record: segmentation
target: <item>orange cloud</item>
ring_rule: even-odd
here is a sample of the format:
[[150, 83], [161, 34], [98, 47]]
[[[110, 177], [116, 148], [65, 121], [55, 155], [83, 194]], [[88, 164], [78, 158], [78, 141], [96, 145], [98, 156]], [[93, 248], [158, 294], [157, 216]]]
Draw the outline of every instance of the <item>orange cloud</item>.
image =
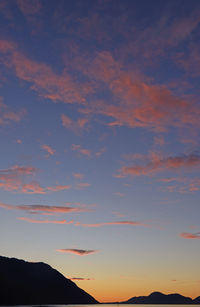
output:
[[188, 233], [182, 232], [184, 233], [180, 233], [179, 236], [185, 239], [200, 239], [200, 232], [198, 233], [192, 234], [194, 233]]
[[5, 209], [12, 210], [21, 210], [29, 213], [38, 214], [44, 214], [48, 213], [55, 214], [64, 214], [68, 213], [85, 212], [89, 212], [90, 210], [90, 209], [78, 207], [60, 206], [39, 205], [16, 205], [16, 206], [3, 203], [0, 203], [0, 207]]
[[152, 155], [149, 159], [148, 163], [141, 165], [126, 166], [122, 167], [119, 171], [119, 176], [124, 177], [130, 175], [134, 176], [149, 175], [167, 170], [175, 170], [183, 168], [188, 170], [196, 168], [200, 166], [200, 155], [198, 154], [191, 154], [180, 156], [170, 157], [164, 158], [158, 154], [152, 153]]
[[77, 151], [79, 154], [88, 156], [89, 158], [91, 156], [91, 152], [87, 149], [81, 147], [81, 145], [72, 144], [71, 148], [72, 148], [73, 151]]
[[48, 158], [50, 155], [54, 155], [55, 154], [55, 150], [50, 146], [45, 144], [40, 147], [48, 153], [47, 156]]
[[74, 222], [72, 221], [67, 222], [66, 220], [41, 220], [33, 219], [24, 217], [20, 217], [17, 219], [31, 223], [42, 224], [71, 224]]
[[71, 253], [76, 255], [83, 256], [96, 253], [97, 252], [99, 251], [95, 250], [90, 250], [74, 249], [57, 249], [59, 250], [55, 250], [62, 253]]
[[93, 278], [89, 278], [75, 277], [67, 277], [71, 280], [82, 281], [90, 281], [95, 279]]

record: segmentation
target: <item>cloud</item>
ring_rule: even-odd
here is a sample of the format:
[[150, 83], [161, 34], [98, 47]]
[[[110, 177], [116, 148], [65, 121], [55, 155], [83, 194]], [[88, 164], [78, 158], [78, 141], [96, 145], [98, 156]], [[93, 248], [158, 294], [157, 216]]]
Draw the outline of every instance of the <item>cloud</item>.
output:
[[96, 253], [99, 251], [97, 250], [90, 250], [74, 249], [57, 249], [59, 250], [55, 250], [62, 253], [71, 253], [76, 255], [83, 256]]
[[75, 186], [76, 189], [82, 189], [87, 188], [91, 186], [91, 184], [83, 182], [81, 183], [77, 183]]
[[115, 192], [112, 194], [120, 197], [124, 197], [126, 195], [120, 192]]
[[80, 180], [84, 178], [84, 175], [81, 173], [72, 173], [73, 177], [77, 179], [81, 179]]
[[87, 118], [80, 118], [76, 121], [75, 121], [71, 119], [67, 116], [63, 114], [61, 116], [62, 124], [64, 127], [70, 129], [75, 132], [78, 133], [78, 132], [83, 130], [89, 121]]
[[20, 79], [31, 83], [31, 89], [37, 92], [38, 95], [55, 102], [59, 100], [65, 103], [71, 103], [84, 104], [86, 100], [85, 101], [85, 97], [91, 90], [90, 85], [86, 84], [81, 84], [78, 82], [73, 81], [69, 74], [63, 71], [63, 74], [59, 74], [55, 73], [49, 65], [42, 63], [37, 62], [29, 59], [20, 52], [18, 50], [15, 44], [9, 41], [4, 40], [0, 40], [0, 51], [3, 55], [3, 62], [7, 67], [12, 68], [15, 72], [17, 77]]
[[0, 207], [5, 209], [12, 210], [19, 210], [34, 214], [58, 214], [74, 213], [79, 212], [89, 212], [92, 210], [85, 208], [77, 207], [63, 206], [59, 206], [41, 205], [16, 205], [16, 206], [3, 203], [0, 203]]
[[30, 166], [20, 166], [16, 165], [8, 169], [0, 170], [0, 188], [1, 188], [7, 191], [14, 191], [19, 193], [30, 194], [45, 194], [49, 192], [56, 192], [69, 189], [72, 187], [69, 185], [60, 185], [43, 187], [36, 181], [32, 181], [28, 183], [24, 183], [24, 180], [27, 180], [27, 177], [33, 177], [38, 171], [39, 170], [35, 168]]
[[40, 186], [41, 185], [37, 182], [36, 181], [26, 184], [22, 184], [20, 192], [26, 194], [46, 194], [46, 192], [44, 188]]
[[[161, 84], [152, 84], [143, 77], [128, 72], [119, 61], [116, 61], [111, 53], [103, 51], [94, 54], [93, 59], [89, 58], [85, 60], [81, 67], [76, 67], [84, 76], [87, 81], [81, 82], [76, 81], [65, 71], [61, 74], [56, 74], [49, 65], [31, 60], [22, 54], [13, 43], [5, 40], [0, 40], [0, 51], [3, 55], [5, 65], [10, 68], [14, 69], [16, 74], [19, 79], [29, 82], [32, 90], [36, 91], [38, 95], [55, 102], [59, 101], [70, 104], [72, 103], [82, 106], [78, 111], [86, 116], [90, 114], [95, 115], [103, 115], [112, 121], [105, 123], [109, 126], [120, 126], [124, 125], [133, 128], [140, 127], [160, 132], [167, 131], [168, 127], [199, 127], [200, 108], [190, 98], [188, 102], [186, 98], [178, 96], [166, 86]], [[72, 121], [67, 115], [62, 114], [61, 118], [64, 126], [70, 128], [75, 126], [81, 128], [85, 126], [88, 120], [87, 118], [81, 118], [76, 122]], [[109, 102], [101, 100], [94, 100], [91, 95], [95, 92], [95, 94], [99, 94], [103, 90], [109, 92], [112, 98]], [[178, 118], [175, 114], [179, 114]]]
[[41, 5], [40, 0], [34, 0], [34, 2], [31, 0], [17, 0], [17, 2], [18, 6], [22, 13], [26, 16], [37, 14], [40, 10], [41, 9]]
[[55, 186], [47, 187], [46, 190], [54, 192], [65, 190], [67, 190], [71, 188], [71, 186], [69, 185], [57, 185]]
[[21, 191], [23, 188], [23, 181], [22, 181], [24, 177], [31, 176], [35, 175], [38, 170], [38, 169], [35, 168], [30, 166], [23, 166], [15, 165], [8, 169], [6, 169], [0, 170], [0, 188], [3, 188], [4, 190], [11, 191]]
[[188, 233], [182, 232], [184, 233], [180, 233], [179, 236], [185, 239], [200, 239], [200, 232], [196, 233], [192, 234], [194, 233]]
[[42, 224], [71, 224], [74, 222], [72, 221], [67, 222], [66, 220], [41, 220], [29, 218], [24, 217], [20, 217], [17, 219], [31, 223]]
[[40, 147], [47, 152], [46, 158], [47, 157], [48, 157], [55, 154], [55, 150], [50, 146], [45, 144]]
[[82, 224], [78, 222], [74, 224], [76, 225], [74, 226], [79, 226], [86, 227], [91, 228], [89, 227], [93, 228], [106, 226], [115, 225], [125, 225], [138, 226], [151, 227], [149, 226], [151, 225], [140, 222], [130, 221], [115, 221], [113, 222], [98, 223], [90, 224]]
[[147, 158], [150, 160], [145, 164], [141, 165], [125, 166], [120, 169], [118, 174], [115, 176], [124, 177], [125, 177], [129, 175], [133, 176], [150, 175], [168, 170], [175, 170], [182, 169], [193, 170], [199, 167], [200, 165], [200, 155], [194, 153], [186, 155], [178, 156], [167, 157], [165, 158], [158, 154], [152, 152], [151, 157]]
[[89, 278], [75, 277], [67, 277], [71, 280], [80, 281], [90, 281], [95, 279], [93, 278]]
[[97, 152], [95, 153], [96, 157], [100, 157], [106, 150], [106, 148], [102, 148]]
[[91, 152], [87, 149], [81, 147], [81, 145], [76, 144], [72, 144], [71, 148], [73, 151], [77, 151], [79, 154], [84, 155], [89, 157], [91, 156]]
[[4, 98], [0, 97], [0, 126], [7, 125], [11, 123], [12, 122], [16, 122], [16, 123], [20, 122], [25, 115], [27, 110], [23, 109], [17, 112], [15, 111], [11, 111], [7, 105], [3, 103], [3, 99]]

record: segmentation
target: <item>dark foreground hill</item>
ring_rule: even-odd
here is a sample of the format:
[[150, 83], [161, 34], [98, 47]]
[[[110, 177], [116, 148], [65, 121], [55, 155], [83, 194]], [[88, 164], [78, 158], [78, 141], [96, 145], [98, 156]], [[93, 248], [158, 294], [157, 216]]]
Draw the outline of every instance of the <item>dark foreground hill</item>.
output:
[[[153, 292], [148, 296], [144, 296], [134, 297], [128, 300], [129, 301], [122, 302], [120, 303], [127, 304], [198, 304], [195, 301], [188, 297], [185, 297], [179, 294], [170, 294], [166, 295], [162, 293], [158, 292]], [[198, 299], [197, 297], [196, 301]]]
[[40, 304], [93, 304], [98, 303], [94, 298], [77, 286], [70, 280], [66, 278], [61, 274], [50, 266], [44, 263], [31, 263], [13, 258], [9, 258], [0, 256], [0, 305], [17, 305]]

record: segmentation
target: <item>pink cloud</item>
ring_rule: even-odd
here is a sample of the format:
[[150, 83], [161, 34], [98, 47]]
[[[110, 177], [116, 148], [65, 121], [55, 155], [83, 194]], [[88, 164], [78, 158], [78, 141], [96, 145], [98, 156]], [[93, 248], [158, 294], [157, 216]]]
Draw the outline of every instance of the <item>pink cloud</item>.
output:
[[45, 194], [48, 192], [56, 192], [69, 189], [72, 187], [69, 185], [60, 185], [43, 187], [36, 181], [32, 181], [28, 183], [24, 183], [24, 180], [35, 175], [38, 170], [38, 169], [35, 168], [30, 166], [20, 166], [16, 165], [8, 169], [0, 170], [0, 188], [1, 188], [8, 191], [14, 191], [19, 193], [32, 194]]
[[69, 185], [58, 185], [54, 186], [48, 187], [46, 189], [49, 191], [55, 192], [59, 191], [66, 190], [70, 189], [72, 187]]
[[163, 146], [165, 143], [164, 137], [162, 136], [155, 136], [154, 139], [154, 144], [157, 145]]
[[23, 184], [21, 188], [21, 192], [27, 194], [46, 194], [46, 190], [45, 192], [44, 188], [42, 188], [38, 182], [30, 182], [32, 183], [24, 184]]
[[66, 128], [71, 129], [73, 131], [77, 133], [83, 129], [89, 121], [87, 118], [80, 118], [76, 121], [75, 121], [71, 119], [67, 116], [63, 114], [61, 115], [62, 125]]
[[40, 0], [34, 0], [34, 2], [31, 0], [17, 0], [17, 3], [20, 9], [24, 15], [33, 15], [39, 12], [41, 8], [41, 5]]
[[99, 251], [95, 250], [90, 250], [74, 249], [57, 249], [59, 250], [55, 250], [62, 253], [71, 253], [76, 255], [83, 256], [96, 253]]
[[113, 225], [124, 225], [139, 226], [150, 227], [150, 225], [140, 222], [130, 221], [115, 221], [113, 222], [98, 223], [90, 224], [82, 224], [78, 222], [74, 224], [76, 225], [74, 226], [79, 226], [86, 227], [91, 228], [89, 227], [93, 228], [106, 226]]
[[[86, 115], [103, 115], [110, 119], [108, 126], [117, 126], [140, 127], [160, 132], [167, 131], [168, 127], [182, 128], [189, 127], [199, 127], [200, 108], [194, 102], [190, 97], [189, 100], [176, 94], [166, 86], [161, 84], [154, 84], [144, 77], [128, 72], [121, 62], [115, 60], [113, 55], [109, 52], [97, 52], [92, 59], [87, 59], [81, 64], [79, 60], [79, 67], [74, 67], [82, 72], [87, 81], [81, 83], [76, 81], [65, 71], [61, 74], [55, 73], [51, 67], [43, 63], [39, 63], [29, 59], [20, 52], [12, 42], [2, 40], [0, 43], [0, 51], [7, 60], [4, 60], [4, 64], [15, 71], [17, 77], [30, 83], [32, 89], [38, 93], [38, 95], [53, 101], [61, 101], [65, 103], [71, 103], [81, 105], [79, 112]], [[166, 32], [167, 36], [162, 37], [162, 43], [159, 40], [159, 44], [166, 43], [173, 46], [178, 36], [181, 40], [185, 37], [198, 25], [199, 19], [198, 14], [194, 13], [190, 17], [183, 20], [176, 21], [172, 27], [166, 26]], [[84, 128], [87, 123], [88, 119], [84, 117], [75, 122], [67, 116], [63, 114], [61, 118], [64, 126], [68, 128], [75, 127]], [[91, 94], [102, 92], [102, 89], [109, 91], [112, 98], [109, 102], [91, 99]], [[143, 38], [149, 37], [149, 30], [143, 33]], [[179, 33], [182, 26], [184, 31]], [[155, 39], [152, 42], [158, 43]], [[86, 152], [81, 154], [89, 155]], [[179, 114], [178, 118], [175, 114]]]
[[184, 233], [180, 233], [179, 236], [185, 239], [200, 239], [200, 232], [198, 233], [192, 234], [194, 233], [188, 233], [182, 232]]
[[75, 186], [76, 189], [82, 189], [87, 188], [91, 186], [91, 184], [84, 182], [80, 182], [82, 183], [77, 183]]
[[129, 175], [134, 176], [149, 175], [168, 170], [174, 170], [183, 169], [192, 170], [198, 168], [200, 165], [200, 156], [197, 154], [190, 154], [181, 156], [167, 157], [165, 158], [153, 152], [150, 158], [149, 156], [149, 160], [147, 164], [141, 165], [126, 166], [122, 167], [119, 171], [119, 177], [124, 177]]
[[84, 175], [81, 173], [74, 173], [72, 174], [74, 178], [79, 179], [80, 179], [80, 180], [84, 178]]
[[123, 197], [125, 195], [123, 193], [119, 192], [115, 192], [112, 194], [120, 197]]
[[3, 188], [4, 190], [11, 191], [21, 191], [23, 184], [22, 179], [27, 176], [33, 176], [38, 171], [36, 168], [29, 166], [22, 166], [14, 165], [14, 166], [8, 169], [6, 169], [0, 170], [0, 188]]
[[72, 221], [67, 222], [66, 220], [41, 220], [29, 218], [24, 217], [20, 217], [17, 219], [31, 223], [42, 224], [71, 224], [74, 222]]
[[49, 99], [55, 102], [58, 100], [67, 103], [72, 103], [85, 104], [85, 97], [88, 93], [92, 91], [91, 86], [87, 84], [80, 84], [73, 81], [69, 74], [65, 72], [59, 75], [53, 71], [51, 67], [46, 64], [40, 63], [29, 59], [20, 52], [18, 50], [15, 44], [9, 41], [1, 40], [0, 43], [0, 52], [7, 56], [4, 60], [4, 63], [7, 67], [12, 68], [15, 72], [17, 77], [32, 84], [31, 89], [37, 92], [39, 96]]
[[91, 156], [91, 152], [87, 149], [81, 147], [81, 145], [76, 144], [72, 144], [72, 146], [71, 147], [73, 151], [77, 151], [79, 154], [84, 155], [90, 157]]
[[20, 122], [25, 115], [26, 113], [27, 112], [23, 109], [17, 112], [15, 112], [11, 111], [7, 105], [3, 103], [3, 100], [1, 96], [0, 99], [0, 125], [6, 125], [11, 123], [12, 122], [16, 122], [16, 123]]
[[85, 212], [90, 212], [91, 210], [87, 208], [76, 207], [62, 206], [58, 206], [40, 205], [15, 205], [17, 206], [1, 203], [0, 202], [0, 207], [5, 209], [12, 210], [21, 210], [29, 213], [40, 214], [50, 214], [48, 213], [55, 214], [64, 214], [68, 213]]
[[40, 147], [47, 152], [47, 157], [51, 156], [49, 155], [54, 155], [55, 154], [55, 150], [50, 146], [45, 144]]
[[106, 150], [106, 148], [102, 148], [97, 152], [95, 153], [96, 157], [100, 157]]

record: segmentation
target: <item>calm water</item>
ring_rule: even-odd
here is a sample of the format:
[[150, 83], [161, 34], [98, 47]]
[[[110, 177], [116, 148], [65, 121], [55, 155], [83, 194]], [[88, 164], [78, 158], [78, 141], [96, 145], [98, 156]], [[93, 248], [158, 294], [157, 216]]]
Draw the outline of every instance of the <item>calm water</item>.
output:
[[[123, 307], [134, 307], [138, 306], [145, 307], [177, 307], [177, 306], [181, 307], [196, 306], [200, 306], [200, 304], [190, 305], [175, 305], [169, 304], [171, 305], [164, 304], [166, 305], [151, 304], [153, 305], [147, 304], [111, 304], [106, 304], [82, 305], [51, 305], [47, 304], [45, 305], [16, 305], [16, 307], [72, 307], [80, 306], [85, 307], [100, 307], [100, 305], [103, 305], [103, 307], [118, 307], [116, 306]], [[0, 306], [1, 307], [8, 307], [8, 305], [6, 306]], [[11, 307], [15, 307], [15, 306], [12, 305]]]

